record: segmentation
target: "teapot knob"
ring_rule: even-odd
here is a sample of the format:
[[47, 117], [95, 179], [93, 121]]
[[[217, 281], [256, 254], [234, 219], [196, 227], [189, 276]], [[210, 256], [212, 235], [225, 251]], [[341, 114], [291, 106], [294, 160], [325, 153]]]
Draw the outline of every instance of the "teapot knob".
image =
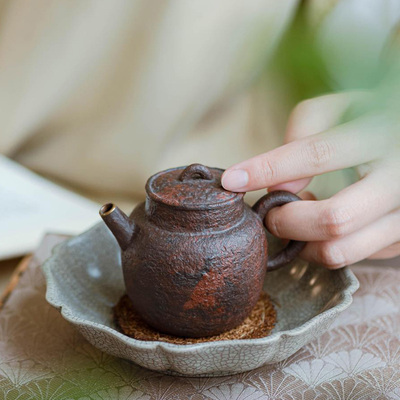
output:
[[179, 178], [180, 181], [184, 181], [193, 179], [197, 179], [212, 180], [213, 178], [211, 171], [205, 166], [201, 164], [191, 164], [184, 169], [180, 175]]

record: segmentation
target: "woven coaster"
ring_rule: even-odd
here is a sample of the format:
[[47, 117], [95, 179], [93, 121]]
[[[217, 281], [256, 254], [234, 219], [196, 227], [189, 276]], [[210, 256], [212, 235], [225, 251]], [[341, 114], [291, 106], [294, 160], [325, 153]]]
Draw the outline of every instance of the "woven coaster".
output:
[[223, 340], [263, 338], [268, 335], [275, 326], [276, 318], [276, 311], [268, 295], [263, 292], [251, 313], [240, 326], [218, 335], [205, 338], [184, 338], [161, 333], [152, 328], [145, 322], [142, 319], [134, 309], [128, 296], [124, 294], [113, 309], [114, 319], [119, 330], [124, 334], [137, 340], [152, 341], [160, 341], [177, 344], [188, 344], [208, 342]]

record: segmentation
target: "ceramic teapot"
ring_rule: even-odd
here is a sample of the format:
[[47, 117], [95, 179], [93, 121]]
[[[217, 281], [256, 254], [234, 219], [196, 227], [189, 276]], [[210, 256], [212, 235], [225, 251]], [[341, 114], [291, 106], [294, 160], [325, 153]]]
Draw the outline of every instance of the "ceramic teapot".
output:
[[126, 290], [135, 309], [149, 325], [161, 332], [184, 337], [204, 337], [218, 334], [236, 327], [250, 314], [260, 295], [266, 270], [273, 270], [285, 264], [296, 256], [304, 246], [304, 242], [292, 241], [277, 255], [268, 259], [266, 230], [263, 221], [269, 209], [301, 199], [292, 193], [281, 191], [273, 192], [260, 198], [252, 208], [243, 201], [244, 193], [237, 193], [225, 190], [221, 185], [222, 169], [208, 167], [198, 164], [193, 164], [186, 167], [175, 168], [160, 172], [149, 178], [146, 185], [146, 201], [135, 208], [128, 218], [115, 204], [105, 204], [100, 210], [100, 215], [116, 239], [121, 249], [121, 259]]

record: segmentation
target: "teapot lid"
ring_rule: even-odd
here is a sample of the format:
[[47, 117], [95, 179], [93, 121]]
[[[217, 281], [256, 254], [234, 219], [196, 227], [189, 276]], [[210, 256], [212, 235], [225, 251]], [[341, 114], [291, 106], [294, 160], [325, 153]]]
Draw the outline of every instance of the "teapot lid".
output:
[[186, 167], [180, 167], [166, 170], [158, 173], [149, 178], [146, 185], [147, 194], [154, 200], [171, 206], [175, 206], [190, 209], [206, 209], [221, 205], [238, 197], [242, 198], [245, 193], [237, 193], [225, 190], [221, 184], [221, 177], [224, 170], [217, 168], [210, 168], [200, 164], [192, 164]]

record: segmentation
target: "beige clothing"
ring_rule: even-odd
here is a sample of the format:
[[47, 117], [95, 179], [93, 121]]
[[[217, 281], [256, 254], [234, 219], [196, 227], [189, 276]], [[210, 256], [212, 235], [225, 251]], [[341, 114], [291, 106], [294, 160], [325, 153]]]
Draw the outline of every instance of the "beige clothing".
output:
[[[218, 0], [170, 0], [101, 1], [95, 0], [37, 1], [12, 0], [4, 2], [0, 12], [0, 152], [43, 174], [81, 190], [108, 197], [127, 196], [131, 201], [143, 198], [145, 181], [150, 174], [165, 168], [197, 162], [213, 166], [225, 167], [282, 144], [285, 125], [291, 102], [285, 98], [284, 77], [272, 76], [265, 72], [273, 51], [296, 11], [298, 0]], [[321, 29], [322, 46], [333, 39], [329, 31], [343, 15], [354, 15], [361, 0], [338, 1], [310, 2], [310, 18], [316, 26], [324, 18], [324, 25]], [[339, 88], [346, 69], [342, 61], [341, 76], [334, 76]], [[339, 59], [341, 46], [331, 45]], [[343, 12], [344, 2], [351, 7]]]

